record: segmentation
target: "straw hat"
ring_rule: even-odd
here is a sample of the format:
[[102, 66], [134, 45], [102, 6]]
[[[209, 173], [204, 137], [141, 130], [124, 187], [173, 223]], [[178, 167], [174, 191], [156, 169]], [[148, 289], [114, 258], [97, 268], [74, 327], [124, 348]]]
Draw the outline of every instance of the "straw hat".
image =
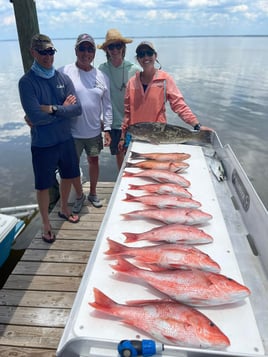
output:
[[128, 43], [132, 43], [133, 41], [132, 39], [128, 38], [124, 38], [121, 34], [117, 29], [111, 29], [109, 30], [108, 30], [105, 38], [105, 42], [103, 44], [96, 46], [100, 49], [106, 50], [106, 48], [110, 43], [117, 42], [122, 42], [126, 44]]

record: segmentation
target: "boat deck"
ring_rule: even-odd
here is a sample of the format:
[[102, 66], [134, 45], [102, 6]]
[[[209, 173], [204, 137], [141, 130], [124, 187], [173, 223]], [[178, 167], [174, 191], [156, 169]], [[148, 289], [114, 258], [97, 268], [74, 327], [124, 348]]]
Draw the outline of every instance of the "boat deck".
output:
[[[0, 291], [0, 355], [4, 357], [13, 356], [20, 357], [24, 356], [45, 357], [56, 356], [56, 351], [87, 263], [101, 224], [114, 186], [114, 182], [99, 182], [98, 187], [98, 194], [103, 203], [103, 208], [95, 208], [89, 203], [85, 203], [81, 212], [81, 220], [77, 225], [61, 220], [57, 214], [60, 207], [56, 206], [50, 215], [53, 229], [57, 235], [57, 240], [50, 245], [42, 241], [40, 230], [34, 238], [3, 287]], [[88, 182], [84, 186], [86, 193], [88, 190]]]

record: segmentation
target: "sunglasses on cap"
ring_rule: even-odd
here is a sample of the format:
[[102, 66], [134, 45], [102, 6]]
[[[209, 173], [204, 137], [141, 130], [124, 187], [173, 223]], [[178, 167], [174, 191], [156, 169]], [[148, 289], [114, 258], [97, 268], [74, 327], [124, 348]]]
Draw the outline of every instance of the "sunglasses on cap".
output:
[[55, 54], [56, 50], [51, 48], [50, 49], [40, 50], [36, 49], [36, 51], [37, 51], [39, 55], [44, 56], [48, 55], [53, 56]]
[[113, 43], [111, 44], [110, 44], [106, 47], [110, 50], [115, 50], [113, 49], [121, 50], [123, 47], [123, 43]]
[[156, 53], [152, 50], [142, 50], [137, 52], [137, 57], [140, 58], [144, 58], [146, 56], [151, 57]]
[[87, 47], [87, 46], [80, 45], [82, 46], [78, 46], [78, 50], [81, 52], [83, 52], [94, 53], [95, 51], [95, 49], [91, 46]]

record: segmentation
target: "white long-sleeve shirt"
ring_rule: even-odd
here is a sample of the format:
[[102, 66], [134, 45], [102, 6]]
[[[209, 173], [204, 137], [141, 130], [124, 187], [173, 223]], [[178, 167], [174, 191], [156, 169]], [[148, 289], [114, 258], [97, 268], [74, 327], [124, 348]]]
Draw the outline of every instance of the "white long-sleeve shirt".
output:
[[108, 77], [104, 73], [94, 67], [89, 71], [85, 71], [78, 68], [74, 62], [58, 69], [58, 70], [68, 75], [71, 79], [76, 90], [76, 93], [80, 101], [82, 108], [82, 115], [71, 120], [71, 131], [74, 138], [92, 138], [98, 136], [102, 130], [102, 120], [103, 122], [104, 130], [110, 130], [112, 123], [112, 108], [110, 96], [110, 86]]

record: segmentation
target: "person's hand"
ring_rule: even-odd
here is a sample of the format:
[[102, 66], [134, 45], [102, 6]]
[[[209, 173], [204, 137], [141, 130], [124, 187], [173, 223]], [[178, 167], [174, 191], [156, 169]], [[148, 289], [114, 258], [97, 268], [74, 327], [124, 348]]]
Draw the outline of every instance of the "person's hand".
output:
[[63, 103], [63, 106], [66, 106], [76, 104], [76, 96], [72, 95], [68, 95]]
[[125, 140], [124, 139], [120, 139], [118, 146], [118, 150], [121, 152], [125, 151], [125, 146], [124, 148]]
[[201, 130], [213, 131], [214, 133], [214, 129], [211, 128], [206, 126], [201, 125], [200, 131]]
[[30, 128], [34, 127], [33, 126], [33, 125], [29, 119], [30, 118], [26, 115], [25, 114], [24, 119], [25, 121]]
[[111, 142], [111, 137], [109, 132], [105, 132], [104, 135], [104, 146], [110, 146]]

